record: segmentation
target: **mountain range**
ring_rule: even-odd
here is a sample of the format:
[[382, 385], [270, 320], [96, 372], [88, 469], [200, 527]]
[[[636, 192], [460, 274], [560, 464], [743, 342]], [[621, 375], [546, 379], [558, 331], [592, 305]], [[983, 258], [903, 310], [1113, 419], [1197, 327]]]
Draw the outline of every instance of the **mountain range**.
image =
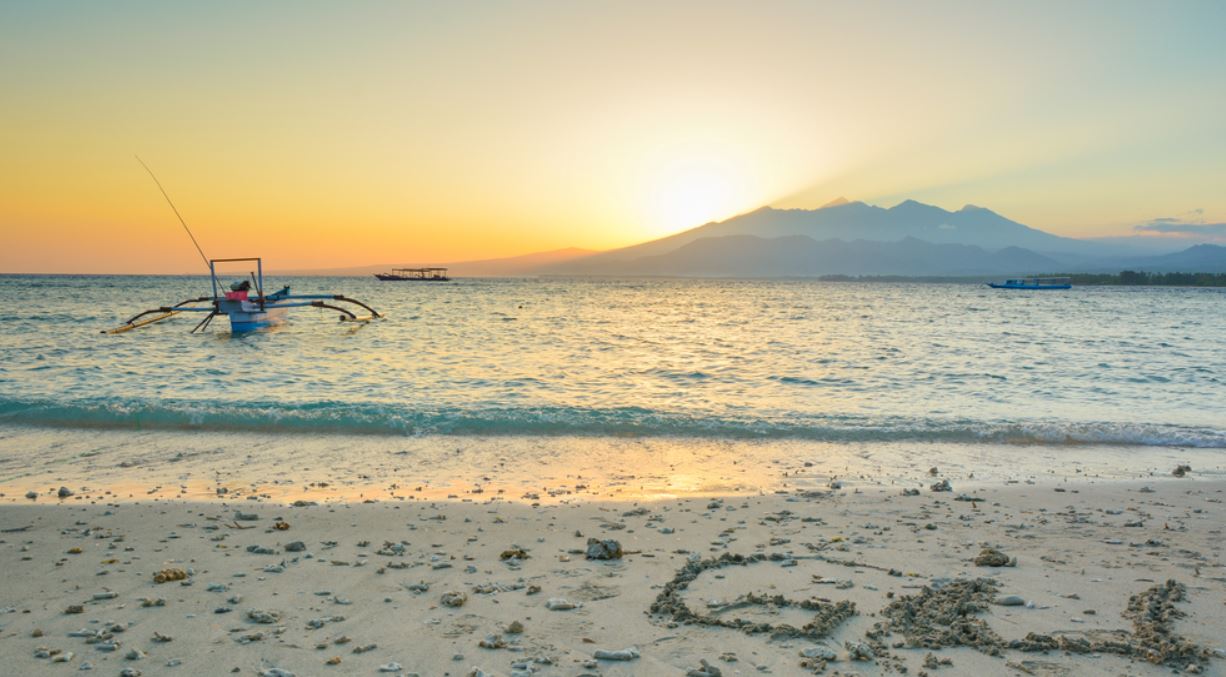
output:
[[649, 242], [551, 264], [534, 271], [539, 274], [574, 275], [666, 275], [712, 277], [777, 277], [839, 275], [959, 276], [1017, 275], [1063, 272], [1116, 272], [1127, 269], [1161, 272], [1226, 272], [1226, 247], [1204, 244], [1187, 247], [1187, 242], [1170, 238], [1140, 237], [1087, 240], [1058, 236], [1011, 220], [985, 208], [968, 205], [954, 212], [908, 199], [890, 209], [841, 199], [817, 209], [775, 209], [767, 206], [720, 222], [714, 222]]
[[[908, 199], [890, 208], [839, 199], [817, 209], [778, 209], [767, 207], [644, 243], [604, 252], [569, 249], [511, 258], [448, 264], [454, 276], [522, 276], [527, 275], [745, 277], [807, 277], [829, 275], [873, 276], [886, 275], [924, 277], [1024, 275], [1065, 272], [1118, 272], [1125, 269], [1155, 272], [1226, 272], [1226, 247], [1203, 243], [1188, 246], [1188, 240], [1148, 236], [1080, 240], [1056, 235], [1016, 222], [983, 207], [968, 205], [954, 212]], [[296, 271], [315, 274], [366, 274], [393, 266], [367, 267], [329, 271]]]

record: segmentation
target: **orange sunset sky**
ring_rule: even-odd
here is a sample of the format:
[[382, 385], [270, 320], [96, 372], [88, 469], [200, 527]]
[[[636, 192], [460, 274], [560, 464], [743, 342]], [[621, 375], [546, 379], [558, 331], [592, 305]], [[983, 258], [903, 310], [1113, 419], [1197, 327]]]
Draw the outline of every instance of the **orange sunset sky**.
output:
[[1070, 236], [1130, 235], [1134, 226], [1160, 217], [1215, 224], [1226, 220], [1226, 2], [847, 3], [647, 2], [250, 3], [35, 2], [0, 4], [0, 272], [199, 272], [199, 259], [134, 154], [154, 169], [210, 256], [259, 255], [278, 268], [334, 267], [385, 262], [441, 262], [514, 255], [569, 246], [602, 249], [631, 244], [763, 206], [814, 207], [840, 195], [888, 206], [908, 197], [954, 209], [973, 202], [1035, 227]]

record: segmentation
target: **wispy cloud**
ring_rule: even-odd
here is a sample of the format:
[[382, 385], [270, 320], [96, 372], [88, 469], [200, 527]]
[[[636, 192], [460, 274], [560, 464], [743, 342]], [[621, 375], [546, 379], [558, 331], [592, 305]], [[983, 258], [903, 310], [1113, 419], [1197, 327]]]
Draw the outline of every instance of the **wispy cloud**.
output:
[[1204, 223], [1204, 209], [1195, 209], [1177, 217], [1159, 217], [1134, 227], [1135, 231], [1141, 234], [1152, 234], [1157, 235], [1217, 242], [1226, 242], [1226, 223]]

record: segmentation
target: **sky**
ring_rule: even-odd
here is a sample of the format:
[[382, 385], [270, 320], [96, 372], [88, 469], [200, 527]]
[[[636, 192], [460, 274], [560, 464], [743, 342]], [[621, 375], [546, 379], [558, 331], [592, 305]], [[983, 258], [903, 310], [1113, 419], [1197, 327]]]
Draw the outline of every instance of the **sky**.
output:
[[1042, 230], [1075, 237], [1226, 232], [1226, 2], [635, 2], [67, 2], [0, 2], [0, 272], [200, 272], [200, 259], [136, 155], [152, 167], [210, 257], [261, 255], [272, 268], [337, 267], [385, 262], [443, 262], [507, 256], [573, 246], [600, 250], [629, 245], [761, 207], [813, 208], [840, 196], [886, 206], [911, 198], [951, 209], [975, 203]]

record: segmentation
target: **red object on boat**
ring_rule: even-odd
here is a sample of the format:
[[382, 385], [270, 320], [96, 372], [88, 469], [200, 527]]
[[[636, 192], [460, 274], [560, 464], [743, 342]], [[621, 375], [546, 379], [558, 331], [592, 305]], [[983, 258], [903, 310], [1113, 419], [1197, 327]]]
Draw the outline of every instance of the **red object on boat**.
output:
[[243, 301], [248, 300], [248, 290], [242, 290], [240, 291], [225, 291], [225, 299], [233, 301]]

